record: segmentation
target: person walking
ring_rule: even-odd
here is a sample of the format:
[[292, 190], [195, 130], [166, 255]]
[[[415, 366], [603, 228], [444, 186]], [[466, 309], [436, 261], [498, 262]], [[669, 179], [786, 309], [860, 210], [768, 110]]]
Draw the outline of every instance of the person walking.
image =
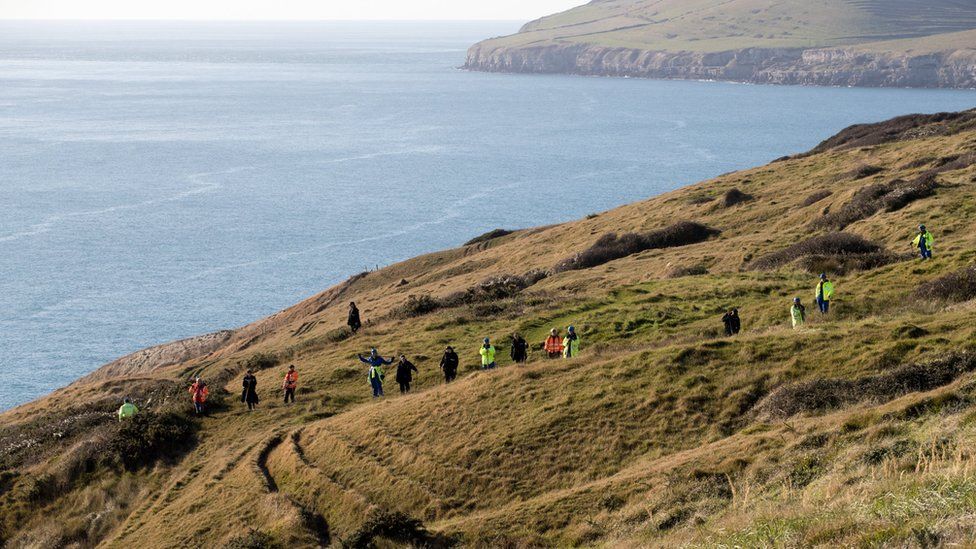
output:
[[482, 369], [487, 370], [494, 369], [496, 365], [495, 359], [496, 351], [495, 347], [490, 343], [490, 339], [486, 337], [483, 341], [483, 344], [479, 351], [482, 361]]
[[357, 333], [361, 326], [361, 321], [360, 314], [359, 310], [354, 302], [350, 302], [349, 307], [347, 319], [347, 324], [353, 334]]
[[562, 342], [564, 358], [574, 358], [579, 355], [580, 340], [575, 330], [574, 326], [569, 326], [567, 330], [567, 334]]
[[931, 232], [926, 229], [925, 225], [919, 225], [919, 232], [913, 241], [913, 246], [918, 249], [922, 260], [932, 259], [932, 249], [934, 242], [934, 238]]
[[403, 394], [410, 392], [412, 379], [412, 372], [419, 372], [415, 365], [408, 360], [405, 356], [401, 354], [397, 366], [395, 377], [400, 389], [400, 393]]
[[200, 415], [205, 413], [205, 406], [209, 393], [209, 389], [204, 381], [200, 377], [196, 377], [193, 383], [189, 389], [194, 406], [195, 414]]
[[528, 343], [520, 334], [516, 333], [513, 336], [513, 340], [510, 354], [512, 361], [518, 364], [525, 363], [528, 359]]
[[552, 328], [544, 344], [544, 350], [547, 354], [548, 358], [553, 359], [559, 358], [563, 356], [563, 339], [559, 337], [558, 331], [556, 328]]
[[834, 294], [834, 286], [825, 273], [820, 274], [820, 280], [816, 287], [815, 295], [819, 310], [822, 315], [825, 315], [829, 313], [830, 302]]
[[741, 322], [737, 308], [733, 308], [722, 317], [722, 321], [725, 327], [725, 334], [728, 336], [733, 336], [739, 333], [741, 329]]
[[251, 370], [248, 369], [242, 381], [242, 388], [241, 401], [247, 404], [248, 411], [255, 409], [260, 401], [256, 391], [257, 379]]
[[132, 403], [130, 398], [127, 396], [118, 411], [118, 418], [119, 422], [132, 417], [139, 412], [137, 407]]
[[459, 363], [459, 357], [451, 346], [448, 346], [445, 351], [440, 362], [440, 367], [445, 377], [445, 383], [449, 383], [456, 379]]
[[361, 362], [369, 365], [367, 377], [373, 391], [373, 398], [384, 396], [383, 385], [385, 374], [383, 367], [385, 365], [389, 365], [393, 363], [393, 359], [385, 359], [378, 354], [377, 349], [371, 349], [369, 357], [363, 357], [361, 354], [357, 355]]
[[795, 297], [791, 309], [791, 319], [793, 328], [796, 329], [800, 328], [804, 324], [806, 319], [805, 314], [805, 308], [801, 302], [800, 297]]
[[284, 392], [284, 403], [288, 404], [289, 400], [293, 403], [295, 402], [295, 392], [297, 388], [298, 374], [293, 363], [289, 368], [284, 377], [282, 388]]

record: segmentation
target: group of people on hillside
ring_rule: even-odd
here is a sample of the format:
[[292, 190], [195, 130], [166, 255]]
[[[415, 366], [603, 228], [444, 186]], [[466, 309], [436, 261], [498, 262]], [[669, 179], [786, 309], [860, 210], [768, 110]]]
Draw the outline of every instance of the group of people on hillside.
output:
[[[553, 328], [541, 347], [548, 359], [563, 358], [573, 358], [579, 355], [580, 339], [573, 325], [569, 326], [566, 335], [561, 338], [557, 329]], [[357, 355], [360, 361], [368, 365], [367, 376], [374, 398], [383, 396], [384, 366], [394, 364], [394, 359], [384, 359], [374, 347], [368, 356]], [[834, 284], [825, 273], [821, 273], [815, 289], [815, 302], [821, 315], [826, 316], [830, 310], [830, 304], [835, 292]], [[399, 386], [401, 394], [410, 393], [414, 373], [420, 373], [416, 366], [401, 353], [397, 362], [395, 379]], [[247, 405], [248, 410], [254, 410], [260, 401], [257, 392], [257, 379], [252, 370], [248, 370], [242, 381], [241, 401]], [[930, 260], [933, 256], [934, 236], [921, 224], [918, 232], [912, 241], [912, 246], [917, 249], [922, 260]], [[205, 414], [209, 389], [203, 380], [197, 376], [189, 389], [196, 415]], [[460, 361], [459, 357], [452, 347], [448, 345], [439, 363], [446, 383], [456, 380]], [[529, 357], [529, 343], [517, 332], [512, 339], [510, 357], [515, 364], [526, 363]], [[282, 383], [285, 403], [294, 403], [298, 380], [298, 374], [294, 365], [290, 365]], [[496, 350], [490, 339], [486, 336], [479, 351], [483, 371], [496, 368]], [[790, 318], [794, 330], [802, 327], [807, 320], [806, 309], [800, 297], [794, 297], [790, 310]], [[722, 316], [726, 336], [734, 336], [742, 330], [738, 308], [733, 308]], [[348, 309], [347, 325], [352, 334], [357, 333], [362, 326], [360, 313], [355, 303], [351, 302]], [[119, 422], [137, 415], [138, 409], [127, 396], [118, 412]]]

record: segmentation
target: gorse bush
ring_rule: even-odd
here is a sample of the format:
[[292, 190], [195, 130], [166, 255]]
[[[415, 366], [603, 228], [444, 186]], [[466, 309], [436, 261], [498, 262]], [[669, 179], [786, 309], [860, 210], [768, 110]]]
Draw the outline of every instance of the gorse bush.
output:
[[456, 292], [442, 298], [435, 298], [427, 294], [417, 296], [413, 295], [409, 296], [407, 302], [393, 310], [392, 316], [400, 318], [416, 317], [428, 314], [440, 309], [482, 304], [516, 297], [525, 289], [535, 284], [547, 276], [545, 272], [538, 270], [534, 270], [522, 275], [502, 275], [488, 278], [477, 284], [464, 290]]
[[856, 180], [867, 178], [882, 172], [884, 168], [872, 165], [861, 165], [850, 173], [850, 177]]
[[832, 195], [832, 191], [826, 190], [820, 190], [809, 195], [802, 203], [802, 207], [807, 207], [819, 202]]
[[916, 290], [914, 294], [917, 299], [926, 300], [933, 300], [949, 302], [961, 302], [976, 299], [976, 264], [959, 271], [954, 272], [922, 284]]
[[490, 241], [499, 238], [512, 234], [514, 231], [499, 228], [480, 235], [464, 243], [464, 246], [472, 245]]
[[881, 211], [891, 212], [896, 211], [917, 200], [931, 196], [935, 193], [937, 186], [935, 170], [931, 170], [911, 181], [907, 181], [899, 179], [886, 183], [880, 183], [867, 186], [858, 190], [849, 202], [845, 204], [836, 212], [831, 212], [812, 222], [811, 226], [815, 228], [840, 230], [855, 222], [865, 219]]
[[646, 250], [678, 247], [702, 242], [720, 233], [720, 231], [695, 222], [683, 221], [660, 230], [640, 234], [634, 233], [626, 233], [619, 236], [615, 233], [606, 233], [586, 250], [572, 257], [563, 260], [554, 267], [554, 273], [590, 268]]
[[442, 304], [427, 293], [419, 296], [415, 295], [409, 295], [407, 301], [401, 305], [394, 308], [392, 312], [392, 316], [400, 318], [410, 318], [425, 315], [433, 312], [441, 308]]
[[453, 540], [433, 535], [426, 529], [421, 521], [400, 512], [375, 512], [367, 518], [363, 525], [348, 538], [343, 541], [342, 546], [354, 549], [365, 549], [377, 546], [375, 540], [379, 538], [400, 545], [419, 547], [449, 547], [454, 545]]
[[253, 529], [249, 529], [248, 533], [232, 537], [224, 547], [224, 549], [281, 549], [282, 545], [275, 540], [271, 535], [261, 531]]
[[[771, 270], [796, 261], [802, 269], [834, 272], [877, 267], [894, 261], [893, 256], [887, 254], [881, 246], [852, 233], [834, 232], [805, 240], [781, 250], [763, 256], [753, 261], [749, 267], [759, 270]], [[834, 268], [824, 268], [830, 265]]]
[[709, 273], [707, 266], [700, 264], [695, 265], [678, 266], [668, 269], [665, 276], [672, 279], [693, 276], [705, 275]]
[[109, 443], [109, 448], [126, 469], [133, 470], [149, 466], [160, 460], [175, 457], [191, 447], [195, 443], [198, 424], [185, 415], [173, 412], [156, 413], [149, 411], [143, 411], [120, 423], [117, 431]]
[[915, 137], [919, 128], [925, 126], [929, 133], [947, 135], [973, 127], [976, 122], [976, 111], [965, 111], [964, 112], [908, 115], [899, 117], [880, 123], [860, 124], [849, 127], [819, 145], [808, 154], [814, 154], [836, 148], [848, 148], [872, 146]]
[[854, 380], [832, 379], [816, 379], [782, 387], [774, 391], [757, 405], [757, 411], [762, 417], [787, 417], [805, 412], [823, 412], [859, 402], [873, 400], [886, 401], [911, 392], [927, 391], [949, 384], [962, 374], [976, 370], [976, 356], [969, 354], [959, 354], [924, 363], [910, 363], [883, 374], [868, 376]]
[[733, 188], [725, 193], [723, 200], [724, 207], [728, 208], [740, 204], [753, 200], [753, 196], [742, 191], [737, 188]]
[[239, 364], [246, 369], [257, 371], [268, 369], [278, 365], [280, 362], [280, 358], [276, 353], [261, 352], [250, 355]]

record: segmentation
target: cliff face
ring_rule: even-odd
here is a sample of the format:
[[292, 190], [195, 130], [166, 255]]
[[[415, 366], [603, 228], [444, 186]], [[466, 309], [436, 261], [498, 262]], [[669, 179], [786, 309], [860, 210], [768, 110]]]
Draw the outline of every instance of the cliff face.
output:
[[534, 73], [555, 73], [583, 75], [672, 79], [700, 79], [773, 84], [884, 87], [976, 88], [976, 50], [959, 50], [915, 55], [903, 53], [877, 53], [850, 48], [784, 49], [750, 48], [713, 53], [653, 51], [582, 44], [549, 44], [536, 46], [496, 47], [481, 42], [469, 49], [464, 69], [489, 72]]

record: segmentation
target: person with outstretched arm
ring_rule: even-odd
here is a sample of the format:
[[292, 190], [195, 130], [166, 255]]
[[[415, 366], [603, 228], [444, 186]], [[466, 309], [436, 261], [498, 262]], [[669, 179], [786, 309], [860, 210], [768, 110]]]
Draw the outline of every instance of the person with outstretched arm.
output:
[[448, 346], [445, 351], [440, 362], [440, 367], [445, 377], [445, 383], [449, 383], [456, 379], [459, 365], [459, 358], [457, 354], [451, 346]]
[[918, 249], [922, 260], [932, 259], [932, 249], [934, 242], [934, 238], [931, 232], [926, 229], [925, 225], [919, 225], [919, 232], [913, 240], [913, 246]]
[[250, 411], [256, 408], [259, 402], [259, 398], [256, 391], [257, 379], [252, 370], [248, 370], [242, 380], [242, 388], [241, 401], [246, 403], [248, 410]]
[[483, 344], [479, 351], [482, 361], [482, 370], [488, 370], [496, 368], [496, 363], [495, 359], [496, 351], [495, 347], [490, 343], [490, 339], [487, 337], [483, 339]]
[[357, 355], [361, 362], [370, 365], [367, 374], [367, 378], [372, 388], [374, 398], [384, 396], [383, 387], [383, 382], [385, 375], [383, 365], [389, 365], [393, 363], [392, 359], [385, 359], [378, 354], [377, 349], [372, 348], [368, 357]]
[[130, 398], [127, 396], [118, 411], [118, 418], [119, 422], [123, 422], [122, 421], [132, 417], [139, 412], [137, 407], [132, 403]]
[[820, 313], [823, 315], [829, 314], [830, 302], [834, 294], [834, 286], [825, 273], [821, 274], [815, 291], [816, 299]]
[[398, 362], [395, 377], [400, 389], [400, 393], [403, 394], [410, 392], [412, 379], [412, 372], [419, 372], [415, 365], [408, 360], [405, 355], [401, 354]]
[[806, 319], [805, 314], [805, 308], [802, 303], [800, 297], [795, 297], [791, 309], [791, 318], [793, 329], [799, 329], [804, 324]]
[[353, 334], [357, 333], [361, 326], [362, 325], [359, 310], [354, 302], [350, 302], [347, 319], [347, 324]]
[[574, 358], [578, 356], [580, 347], [580, 339], [575, 330], [575, 326], [568, 326], [567, 333], [563, 341], [563, 350], [564, 358]]
[[284, 393], [284, 403], [295, 402], [295, 394], [297, 387], [298, 373], [293, 364], [289, 366], [289, 368], [285, 375], [282, 386]]
[[514, 333], [513, 338], [510, 355], [512, 360], [517, 364], [525, 363], [528, 359], [528, 343], [519, 333]]

